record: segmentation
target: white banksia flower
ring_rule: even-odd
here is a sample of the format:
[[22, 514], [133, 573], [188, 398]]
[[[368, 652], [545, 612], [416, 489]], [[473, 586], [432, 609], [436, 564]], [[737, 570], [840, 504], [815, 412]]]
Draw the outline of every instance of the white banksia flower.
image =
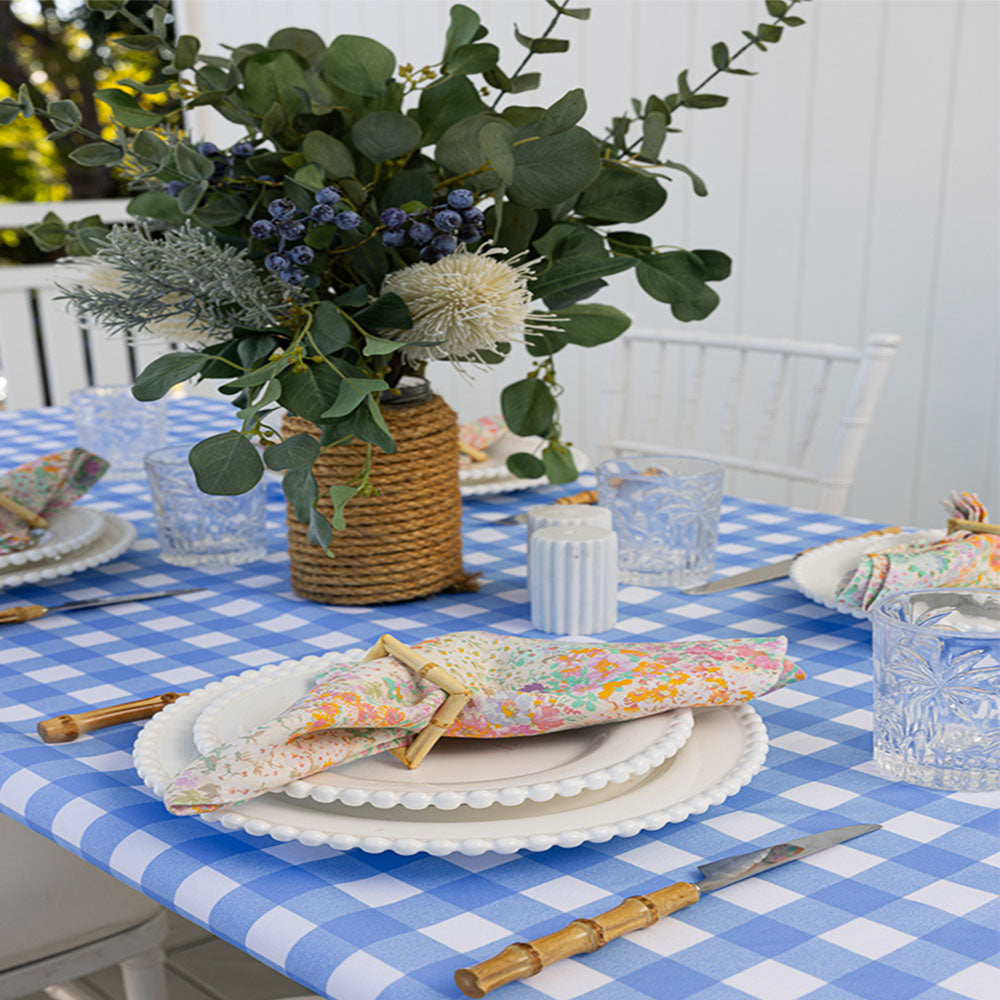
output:
[[380, 331], [382, 336], [406, 343], [433, 344], [406, 348], [403, 353], [408, 360], [450, 360], [454, 362], [474, 361], [476, 352], [493, 349], [497, 344], [521, 341], [526, 333], [557, 329], [550, 324], [555, 317], [531, 312], [531, 294], [527, 286], [532, 274], [532, 262], [518, 262], [517, 257], [506, 260], [496, 259], [508, 251], [498, 247], [482, 246], [474, 253], [463, 248], [432, 263], [418, 262], [389, 274], [383, 282], [382, 291], [395, 293], [405, 301], [413, 320], [412, 329]]

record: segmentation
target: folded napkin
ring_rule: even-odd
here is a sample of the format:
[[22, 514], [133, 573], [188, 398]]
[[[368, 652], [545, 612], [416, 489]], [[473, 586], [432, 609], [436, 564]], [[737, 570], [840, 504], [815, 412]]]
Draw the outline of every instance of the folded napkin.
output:
[[[485, 416], [471, 422], [459, 425], [459, 443], [481, 451], [485, 451], [503, 437], [507, 431], [507, 427], [503, 417], [499, 416]], [[460, 464], [467, 465], [473, 461], [463, 453], [460, 457]]]
[[[20, 466], [0, 476], [0, 491], [34, 513], [46, 517], [54, 511], [66, 508], [91, 488], [108, 468], [108, 463], [96, 455], [79, 447], [46, 455]], [[29, 526], [14, 514], [0, 508], [0, 554], [23, 550], [32, 544]]]
[[[868, 610], [879, 599], [895, 593], [921, 588], [1000, 587], [1000, 535], [958, 531], [936, 541], [899, 545], [863, 555], [856, 570], [842, 581], [836, 597], [845, 604]], [[953, 494], [944, 504], [951, 517], [982, 523], [988, 522], [987, 512], [975, 493]]]
[[[519, 737], [641, 717], [675, 708], [738, 703], [805, 677], [786, 656], [787, 641], [784, 637], [661, 643], [575, 643], [471, 631], [454, 633], [421, 642], [413, 647], [469, 687], [474, 694], [445, 735], [476, 738]], [[444, 700], [445, 693], [391, 656], [360, 664], [338, 663], [317, 678], [316, 686], [296, 704], [248, 734], [201, 757], [176, 777], [165, 793], [166, 808], [177, 815], [204, 812], [243, 801], [329, 767], [407, 744], [424, 727]]]

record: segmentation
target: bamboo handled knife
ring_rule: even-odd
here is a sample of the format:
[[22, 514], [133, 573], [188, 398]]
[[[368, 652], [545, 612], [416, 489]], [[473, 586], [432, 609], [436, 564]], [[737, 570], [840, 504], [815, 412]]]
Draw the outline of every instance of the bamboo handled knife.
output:
[[806, 836], [792, 841], [707, 863], [699, 866], [704, 878], [695, 883], [679, 882], [648, 894], [629, 897], [617, 907], [594, 918], [578, 918], [561, 930], [530, 942], [512, 944], [493, 958], [455, 973], [456, 984], [467, 997], [478, 998], [505, 984], [534, 975], [553, 962], [579, 954], [594, 951], [623, 934], [650, 926], [661, 918], [697, 902], [703, 894], [726, 886], [794, 860], [802, 859], [827, 848], [880, 828], [879, 823], [843, 827]]

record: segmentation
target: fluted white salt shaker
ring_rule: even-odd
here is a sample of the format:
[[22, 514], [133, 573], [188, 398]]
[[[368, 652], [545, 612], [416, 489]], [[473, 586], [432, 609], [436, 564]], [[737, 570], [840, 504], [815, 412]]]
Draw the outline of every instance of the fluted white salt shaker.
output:
[[530, 582], [531, 562], [531, 539], [535, 530], [545, 527], [567, 525], [582, 525], [613, 530], [613, 525], [611, 511], [607, 508], [585, 504], [551, 504], [531, 506], [527, 511], [527, 527], [526, 532], [528, 577]]
[[617, 535], [608, 528], [591, 525], [571, 524], [535, 528], [529, 544], [531, 570], [529, 585], [532, 624], [536, 629], [555, 634], [587, 634], [601, 632], [613, 627], [617, 619]]

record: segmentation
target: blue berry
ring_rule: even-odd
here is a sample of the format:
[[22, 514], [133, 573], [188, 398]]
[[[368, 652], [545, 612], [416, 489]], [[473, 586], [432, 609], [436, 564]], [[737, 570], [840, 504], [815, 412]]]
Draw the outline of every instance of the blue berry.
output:
[[328, 223], [333, 221], [336, 215], [335, 209], [330, 204], [317, 204], [311, 210], [309, 214], [310, 218], [315, 221], [321, 223]]
[[447, 204], [453, 209], [468, 209], [473, 206], [475, 199], [473, 193], [467, 189], [456, 189], [449, 192], [447, 199]]
[[429, 263], [433, 263], [441, 259], [444, 255], [437, 250], [433, 246], [429, 245], [424, 247], [420, 252], [420, 259], [425, 262]]
[[306, 276], [304, 271], [294, 267], [280, 272], [279, 277], [286, 282], [293, 285], [299, 285], [305, 280]]
[[269, 240], [274, 238], [277, 233], [277, 230], [274, 224], [268, 220], [257, 220], [250, 226], [250, 233], [254, 238], [262, 240]]
[[247, 141], [241, 141], [233, 146], [231, 150], [232, 155], [239, 158], [248, 158], [254, 155], [255, 150], [254, 143]]
[[455, 251], [457, 247], [457, 240], [455, 236], [448, 234], [440, 234], [431, 241], [431, 247], [443, 255], [449, 254]]
[[213, 143], [209, 141], [203, 141], [197, 145], [196, 150], [201, 155], [207, 157], [216, 155], [219, 151], [217, 146]]
[[465, 210], [461, 213], [463, 218], [467, 223], [478, 226], [482, 226], [484, 219], [484, 215], [482, 211], [474, 207]]
[[449, 232], [457, 230], [463, 221], [462, 216], [456, 211], [445, 209], [436, 213], [434, 217], [434, 224], [436, 228], [444, 232]]
[[337, 227], [343, 230], [352, 230], [357, 228], [362, 221], [360, 215], [352, 211], [344, 211], [339, 213], [335, 216], [334, 221]]
[[264, 263], [266, 269], [273, 272], [284, 272], [289, 266], [289, 260], [284, 254], [273, 252], [266, 256]]
[[416, 222], [409, 228], [409, 237], [415, 244], [420, 245], [428, 243], [434, 237], [434, 231], [428, 224], [421, 222]]
[[165, 190], [168, 195], [172, 197], [177, 197], [182, 190], [187, 186], [183, 181], [178, 180], [174, 180], [167, 183]]
[[407, 213], [401, 209], [396, 207], [388, 207], [380, 215], [381, 222], [390, 229], [399, 229], [407, 222], [408, 218]]
[[287, 198], [279, 198], [270, 202], [267, 209], [269, 214], [275, 219], [283, 221], [292, 219], [297, 213], [297, 209], [293, 201]]
[[383, 232], [381, 237], [383, 245], [389, 247], [398, 247], [403, 246], [406, 240], [405, 234], [400, 229], [388, 229]]
[[335, 204], [341, 200], [341, 193], [335, 188], [331, 186], [326, 186], [315, 194], [315, 199], [318, 204]]
[[213, 177], [218, 177], [226, 173], [227, 167], [231, 166], [230, 162], [226, 160], [217, 160], [214, 165]]
[[314, 260], [315, 254], [314, 250], [307, 246], [302, 245], [292, 248], [287, 254], [293, 262], [298, 265], [305, 266], [309, 265]]
[[464, 243], [472, 243], [481, 239], [483, 235], [483, 231], [479, 227], [466, 223], [461, 226], [458, 231], [458, 238]]
[[267, 182], [276, 183], [276, 180], [272, 175], [263, 174], [258, 176], [257, 180], [263, 182]]
[[302, 239], [305, 235], [307, 230], [305, 224], [300, 221], [283, 221], [278, 223], [277, 228], [281, 235], [290, 240], [296, 241]]

